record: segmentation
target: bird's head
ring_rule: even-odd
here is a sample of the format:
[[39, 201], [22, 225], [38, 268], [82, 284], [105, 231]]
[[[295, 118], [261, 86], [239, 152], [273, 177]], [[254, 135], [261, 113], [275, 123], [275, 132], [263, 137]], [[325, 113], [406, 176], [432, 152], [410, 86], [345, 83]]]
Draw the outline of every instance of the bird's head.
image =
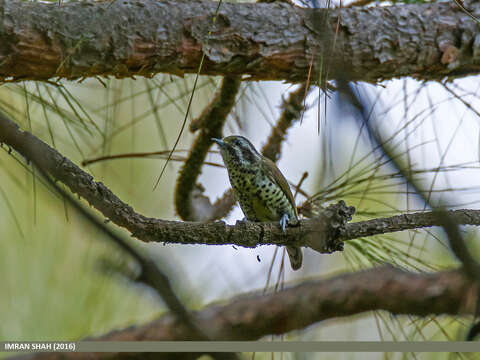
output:
[[229, 136], [222, 139], [212, 138], [213, 141], [218, 144], [224, 162], [228, 169], [229, 165], [234, 165], [238, 167], [249, 167], [256, 164], [261, 161], [262, 157], [248, 139], [242, 136]]

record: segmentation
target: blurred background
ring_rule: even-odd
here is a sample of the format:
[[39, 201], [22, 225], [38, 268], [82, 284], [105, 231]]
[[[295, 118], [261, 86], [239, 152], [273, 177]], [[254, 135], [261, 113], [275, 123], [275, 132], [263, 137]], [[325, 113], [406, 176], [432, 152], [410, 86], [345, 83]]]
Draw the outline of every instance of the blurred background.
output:
[[[165, 311], [165, 305], [148, 288], [135, 285], [99, 266], [105, 259], [121, 266], [128, 260], [47, 187], [20, 155], [3, 146], [0, 152], [0, 340], [75, 340], [150, 321]], [[0, 108], [21, 126], [52, 146], [78, 165], [86, 160], [108, 155], [171, 150], [183, 123], [195, 76], [158, 75], [151, 79], [88, 79], [80, 83], [63, 81], [56, 83], [25, 82], [0, 86]], [[411, 79], [386, 81], [376, 85], [355, 84], [355, 90], [369, 98], [377, 129], [431, 196], [432, 203], [444, 203], [450, 208], [480, 208], [480, 149], [478, 79], [471, 77], [444, 83], [421, 83]], [[212, 302], [276, 284], [281, 287], [307, 279], [326, 277], [338, 273], [366, 268], [387, 262], [414, 271], [432, 271], [453, 267], [455, 263], [442, 232], [437, 229], [424, 229], [347, 241], [343, 253], [320, 254], [306, 248], [302, 269], [294, 273], [288, 265], [281, 271], [282, 250], [271, 246], [247, 249], [224, 246], [198, 246], [151, 244], [142, 245], [165, 267], [177, 292], [190, 308], [198, 309]], [[289, 130], [278, 166], [292, 184], [297, 184], [306, 170], [309, 176], [301, 186], [306, 195], [328, 204], [342, 199], [357, 209], [354, 221], [424, 210], [424, 205], [384, 157], [373, 149], [365, 130], [339, 102], [336, 94], [313, 89], [305, 101], [306, 109], [301, 120]], [[177, 220], [173, 203], [175, 183], [179, 170], [195, 136], [187, 127], [157, 188], [153, 187], [165, 161], [164, 157], [136, 157], [103, 161], [82, 167], [140, 213], [150, 217]], [[269, 337], [264, 340], [462, 340], [472, 319], [449, 317], [422, 318], [393, 316], [379, 310], [347, 318], [325, 321], [282, 337]], [[264, 144], [279, 116], [283, 99], [298, 86], [271, 82], [243, 82], [234, 107], [225, 127], [224, 135], [240, 134], [249, 138], [258, 149]], [[470, 359], [470, 354], [328, 354], [256, 354], [254, 358], [297, 359]], [[200, 181], [212, 202], [230, 186], [225, 168], [204, 165]], [[188, 119], [197, 117], [215, 94], [222, 78], [200, 76]], [[478, 254], [478, 235], [475, 227], [462, 227], [470, 247]], [[225, 220], [232, 224], [244, 217], [237, 205]], [[222, 164], [215, 145], [206, 161]], [[296, 199], [298, 206], [308, 198], [300, 193]], [[111, 224], [109, 226], [128, 238], [128, 233]]]

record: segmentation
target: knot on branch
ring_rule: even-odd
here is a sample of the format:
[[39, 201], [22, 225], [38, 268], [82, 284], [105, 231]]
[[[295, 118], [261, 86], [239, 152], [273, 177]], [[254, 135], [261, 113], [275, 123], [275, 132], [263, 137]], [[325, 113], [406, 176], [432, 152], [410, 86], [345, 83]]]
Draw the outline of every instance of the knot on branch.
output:
[[339, 240], [345, 229], [346, 223], [351, 220], [356, 208], [352, 206], [347, 206], [342, 199], [338, 203], [329, 205], [327, 208], [320, 210], [311, 208], [310, 216], [312, 216], [311, 227], [308, 232], [305, 241], [307, 246], [321, 253], [332, 253], [336, 251], [343, 251], [343, 241]]

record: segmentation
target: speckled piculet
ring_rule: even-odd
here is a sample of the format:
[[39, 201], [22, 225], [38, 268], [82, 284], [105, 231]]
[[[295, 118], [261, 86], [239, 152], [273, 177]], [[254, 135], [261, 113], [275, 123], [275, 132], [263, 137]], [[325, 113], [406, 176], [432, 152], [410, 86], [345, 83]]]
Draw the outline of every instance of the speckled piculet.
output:
[[[248, 221], [260, 222], [279, 221], [283, 231], [287, 225], [298, 225], [298, 214], [292, 193], [285, 178], [275, 164], [269, 159], [261, 155], [245, 137], [239, 136], [229, 136], [222, 139], [211, 139], [218, 144], [225, 165], [228, 171], [229, 179], [241, 208]], [[292, 269], [296, 270], [301, 267], [303, 258], [301, 248], [292, 246], [286, 246], [287, 252], [289, 256]]]

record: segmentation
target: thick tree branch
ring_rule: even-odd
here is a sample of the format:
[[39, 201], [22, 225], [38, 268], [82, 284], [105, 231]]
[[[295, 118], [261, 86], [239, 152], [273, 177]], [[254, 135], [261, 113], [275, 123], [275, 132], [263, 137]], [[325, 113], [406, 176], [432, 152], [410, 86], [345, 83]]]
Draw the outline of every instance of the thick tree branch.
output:
[[[213, 304], [193, 314], [194, 318], [201, 327], [209, 330], [208, 334], [211, 339], [220, 340], [255, 340], [270, 334], [282, 334], [295, 330], [303, 329], [308, 326], [327, 319], [349, 316], [373, 310], [384, 310], [396, 315], [407, 314], [416, 316], [472, 314], [477, 294], [473, 283], [460, 271], [448, 271], [429, 274], [421, 274], [403, 271], [390, 266], [385, 266], [364, 271], [339, 275], [331, 278], [307, 282], [274, 293], [245, 295], [232, 299], [225, 304]], [[115, 341], [160, 341], [191, 340], [192, 336], [187, 328], [177, 321], [169, 313], [145, 325], [129, 327], [91, 340]], [[80, 355], [75, 353], [55, 354], [43, 354], [34, 357], [40, 359], [75, 359]], [[132, 354], [117, 353], [113, 354], [98, 353], [90, 359], [129, 358]], [[167, 355], [158, 353], [156, 358], [172, 358]]]
[[[151, 76], [160, 72], [180, 75], [197, 71], [202, 54], [206, 55], [201, 74], [212, 75], [246, 75], [255, 80], [269, 79], [301, 82], [306, 80], [312, 59], [321, 60], [321, 56], [328, 56], [328, 64], [343, 64], [342, 68], [328, 70], [329, 79], [335, 79], [339, 73], [346, 74], [349, 80], [370, 82], [406, 76], [427, 80], [466, 76], [480, 72], [480, 47], [478, 26], [472, 18], [452, 3], [413, 4], [382, 7], [323, 10], [304, 9], [286, 4], [244, 3], [223, 3], [216, 21], [212, 22], [217, 2], [127, 0], [108, 2], [75, 2], [62, 4], [0, 0], [0, 35], [2, 42], [0, 49], [0, 79], [4, 81], [16, 81], [24, 79], [45, 80], [57, 77], [71, 79], [111, 75], [121, 78], [137, 75]], [[323, 54], [321, 49], [330, 49], [332, 41], [315, 29], [319, 19], [327, 19], [331, 35], [337, 30], [334, 51]], [[473, 2], [464, 5], [475, 17], [480, 17], [480, 3]], [[312, 79], [316, 79], [323, 61], [313, 61]]]

